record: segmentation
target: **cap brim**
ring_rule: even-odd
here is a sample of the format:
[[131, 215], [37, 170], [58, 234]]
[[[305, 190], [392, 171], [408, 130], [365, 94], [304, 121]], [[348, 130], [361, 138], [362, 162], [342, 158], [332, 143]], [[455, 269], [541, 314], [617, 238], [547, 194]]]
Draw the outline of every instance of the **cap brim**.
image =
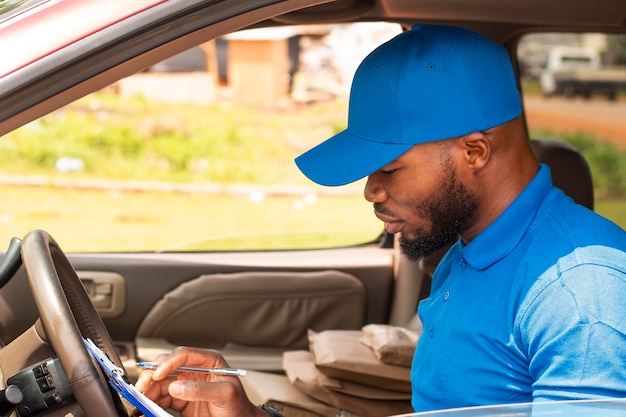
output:
[[338, 186], [351, 183], [367, 176], [378, 170], [396, 159], [411, 148], [413, 144], [395, 144], [375, 142], [362, 139], [344, 130], [296, 158], [295, 162], [299, 169], [311, 180], [319, 184], [327, 186]]

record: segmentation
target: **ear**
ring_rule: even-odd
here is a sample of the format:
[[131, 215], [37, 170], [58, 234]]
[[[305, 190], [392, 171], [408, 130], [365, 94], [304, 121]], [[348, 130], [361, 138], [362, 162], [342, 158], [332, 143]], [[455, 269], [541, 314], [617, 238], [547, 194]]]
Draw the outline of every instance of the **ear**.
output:
[[461, 148], [463, 150], [464, 162], [469, 169], [476, 172], [482, 169], [489, 161], [491, 153], [491, 143], [488, 137], [483, 132], [474, 132], [458, 138], [458, 144]]

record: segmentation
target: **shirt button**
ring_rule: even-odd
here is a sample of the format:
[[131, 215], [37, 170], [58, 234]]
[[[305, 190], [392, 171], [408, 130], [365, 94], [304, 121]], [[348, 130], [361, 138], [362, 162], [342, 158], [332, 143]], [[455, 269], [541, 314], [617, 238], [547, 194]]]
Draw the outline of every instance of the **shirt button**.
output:
[[466, 268], [467, 264], [467, 261], [464, 259], [462, 259], [461, 262], [461, 268]]
[[451, 292], [447, 291], [444, 296], [444, 300], [447, 301], [449, 299], [450, 293]]
[[433, 338], [434, 334], [434, 328], [431, 328], [429, 332], [430, 338]]

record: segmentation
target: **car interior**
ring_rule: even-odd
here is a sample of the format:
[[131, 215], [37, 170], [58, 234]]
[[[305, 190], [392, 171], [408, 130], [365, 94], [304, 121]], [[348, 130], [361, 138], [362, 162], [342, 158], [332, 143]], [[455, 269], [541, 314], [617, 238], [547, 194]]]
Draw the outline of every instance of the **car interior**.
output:
[[[381, 236], [376, 240], [352, 246], [323, 249], [214, 251], [63, 252], [63, 243], [43, 230], [32, 231], [7, 245], [0, 263], [0, 364], [3, 388], [10, 384], [9, 378], [32, 378], [21, 372], [37, 364], [54, 371], [61, 365], [71, 387], [69, 394], [60, 394], [56, 406], [23, 411], [18, 415], [127, 415], [94, 366], [80, 336], [90, 337], [135, 381], [140, 371], [137, 361], [151, 361], [181, 345], [220, 350], [232, 367], [283, 376], [283, 353], [309, 348], [309, 331], [358, 330], [371, 323], [384, 324], [419, 330], [421, 325], [416, 314], [418, 302], [429, 294], [431, 277], [446, 248], [424, 260], [414, 263], [401, 256], [394, 237], [381, 231]], [[579, 32], [626, 33], [626, 21], [621, 0], [575, 1], [535, 1], [452, 0], [444, 1], [379, 0], [193, 1], [161, 3], [95, 32], [0, 78], [0, 135], [4, 135], [66, 105], [201, 44], [243, 29], [382, 21], [396, 23], [405, 29], [417, 22], [454, 24], [478, 31], [505, 46], [516, 68], [520, 72], [517, 44], [524, 34], [540, 32]], [[531, 145], [539, 161], [550, 166], [554, 184], [584, 206], [594, 210], [594, 185], [589, 164], [579, 150], [556, 137], [532, 137]], [[0, 28], [11, 15], [0, 18]], [[43, 2], [33, 2], [32, 11]], [[71, 395], [81, 405], [78, 411]]]

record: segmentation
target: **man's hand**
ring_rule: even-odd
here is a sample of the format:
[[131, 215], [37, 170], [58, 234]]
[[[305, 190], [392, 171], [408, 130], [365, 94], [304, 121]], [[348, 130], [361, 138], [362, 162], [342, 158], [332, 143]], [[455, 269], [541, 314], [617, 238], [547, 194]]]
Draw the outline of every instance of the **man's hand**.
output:
[[252, 417], [267, 417], [268, 413], [258, 408], [248, 400], [242, 385], [238, 377], [190, 372], [177, 372], [176, 369], [182, 366], [190, 366], [210, 368], [225, 368], [229, 367], [224, 358], [217, 351], [178, 347], [171, 354], [158, 356], [155, 361], [159, 364], [157, 370], [146, 370], [141, 373], [136, 384], [136, 388], [161, 407], [178, 411], [182, 417], [230, 417], [234, 415]]

